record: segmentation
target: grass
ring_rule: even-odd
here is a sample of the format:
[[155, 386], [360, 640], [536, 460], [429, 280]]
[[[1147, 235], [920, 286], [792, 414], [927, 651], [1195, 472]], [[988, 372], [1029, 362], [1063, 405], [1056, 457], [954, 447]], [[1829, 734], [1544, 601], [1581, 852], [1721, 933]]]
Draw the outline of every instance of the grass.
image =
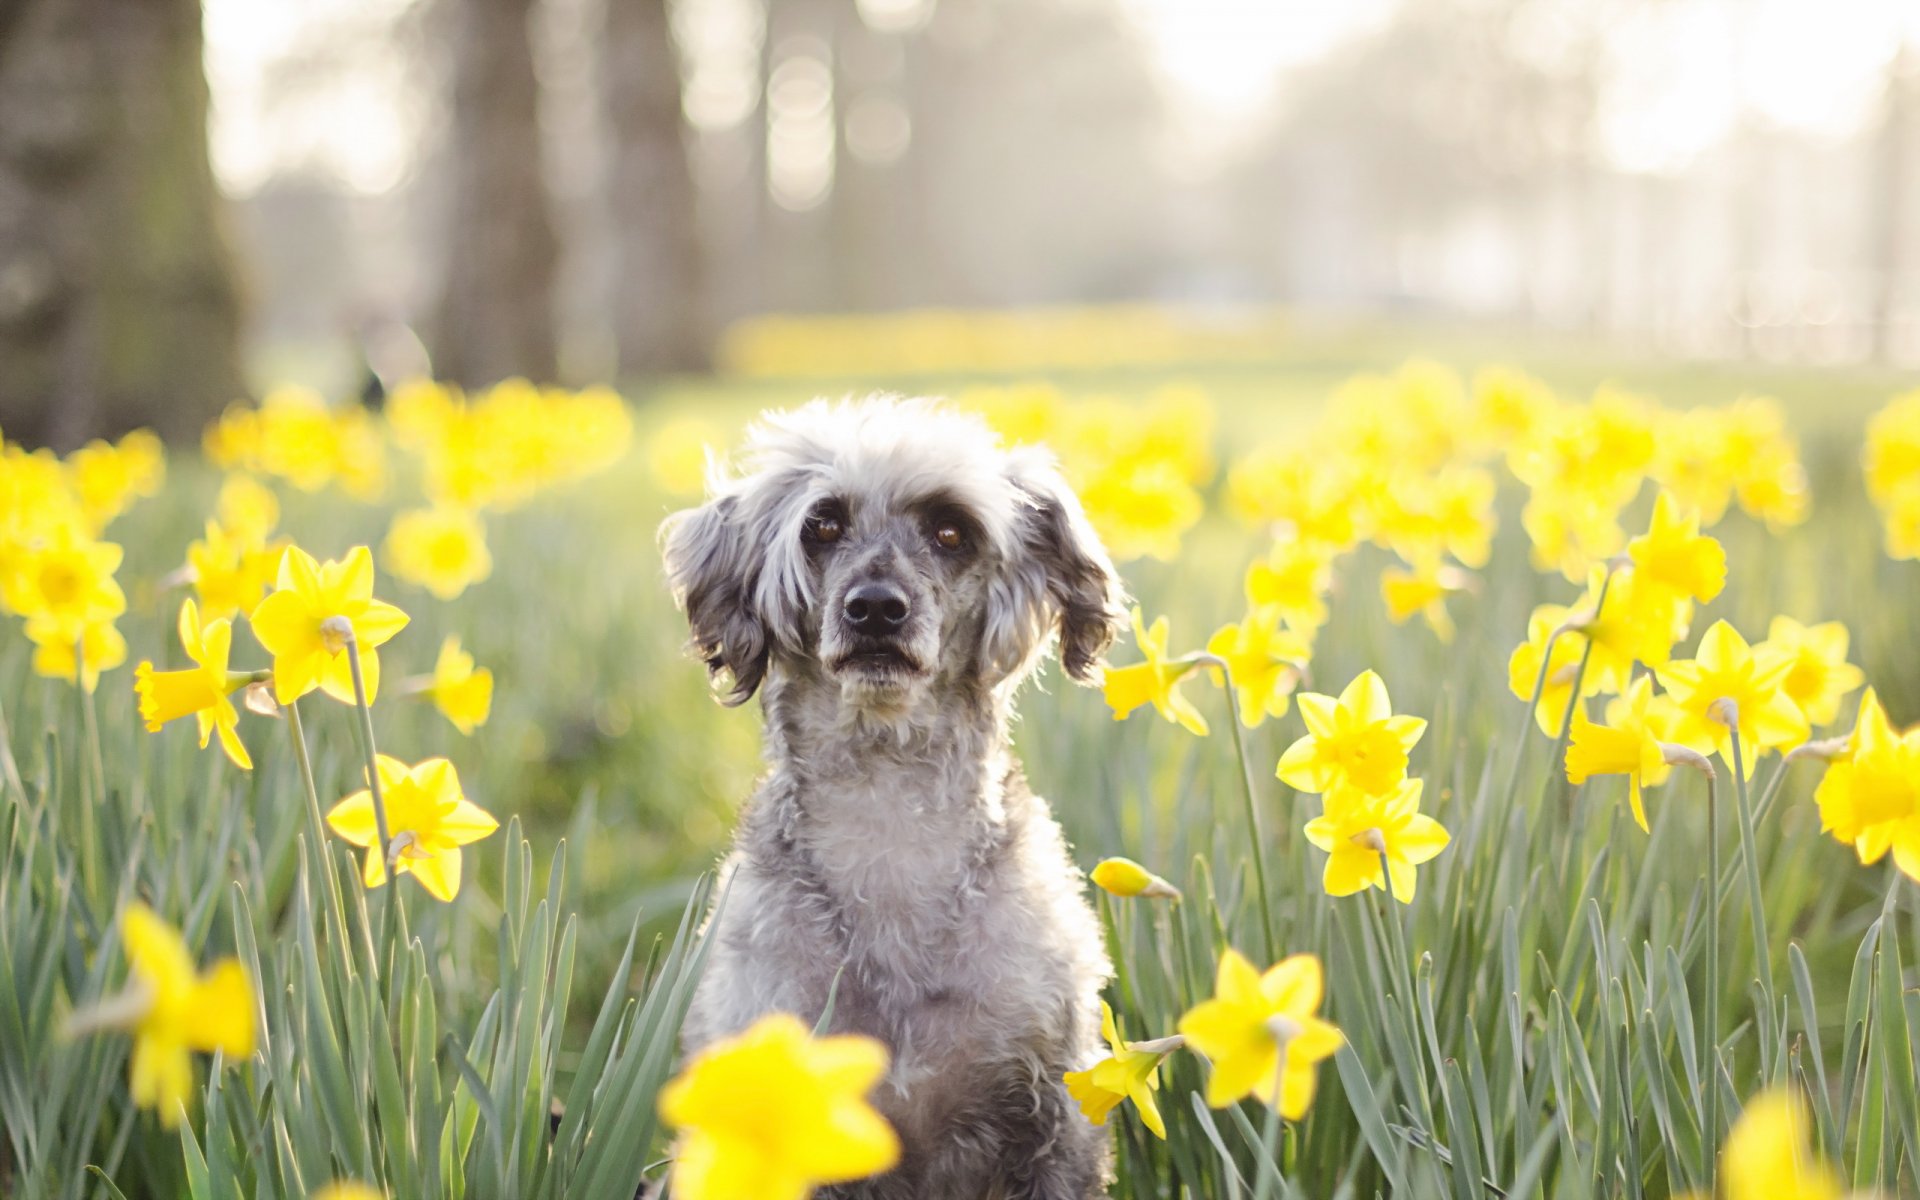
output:
[[[671, 507], [635, 455], [615, 471], [489, 521], [495, 576], [448, 605], [382, 580], [415, 623], [382, 653], [388, 679], [429, 669], [442, 632], [455, 632], [499, 680], [494, 719], [464, 740], [427, 706], [383, 698], [375, 713], [381, 748], [408, 760], [448, 753], [474, 799], [503, 819], [454, 906], [403, 886], [401, 950], [387, 958], [374, 934], [385, 896], [363, 892], [347, 850], [313, 825], [287, 721], [245, 720], [258, 769], [243, 774], [178, 729], [140, 729], [127, 668], [107, 675], [91, 711], [71, 686], [30, 676], [24, 638], [0, 640], [0, 692], [13, 771], [0, 773], [0, 1180], [19, 1196], [302, 1197], [335, 1177], [377, 1181], [396, 1197], [573, 1196], [624, 1200], [667, 1152], [652, 1110], [701, 953], [693, 924], [708, 899], [703, 880], [758, 769], [754, 716], [712, 705], [660, 580], [653, 530]], [[1098, 899], [1118, 972], [1109, 997], [1133, 1038], [1161, 1037], [1210, 987], [1221, 947], [1264, 957], [1267, 923], [1253, 901], [1254, 854], [1265, 864], [1278, 951], [1316, 953], [1327, 963], [1326, 1015], [1348, 1034], [1306, 1121], [1279, 1129], [1273, 1169], [1261, 1169], [1265, 1110], [1201, 1105], [1205, 1066], [1191, 1054], [1170, 1058], [1160, 1092], [1170, 1137], [1155, 1141], [1128, 1110], [1113, 1119], [1118, 1196], [1658, 1197], [1705, 1187], [1719, 1138], [1754, 1093], [1788, 1083], [1809, 1095], [1816, 1143], [1856, 1187], [1913, 1189], [1920, 1139], [1912, 1042], [1920, 1001], [1903, 958], [1920, 956], [1920, 914], [1912, 886], [1822, 835], [1811, 799], [1819, 764], [1787, 766], [1765, 811], [1780, 759], [1766, 759], [1744, 809], [1724, 771], [1718, 794], [1719, 872], [1709, 871], [1707, 781], [1685, 771], [1648, 796], [1652, 835], [1633, 827], [1620, 777], [1571, 787], [1506, 685], [1506, 660], [1536, 602], [1572, 600], [1572, 587], [1530, 569], [1510, 479], [1501, 499], [1502, 530], [1478, 594], [1454, 599], [1456, 641], [1387, 621], [1375, 582], [1388, 557], [1368, 548], [1343, 563], [1312, 667], [1312, 689], [1333, 692], [1369, 666], [1385, 676], [1396, 708], [1432, 720], [1411, 764], [1454, 844], [1422, 871], [1414, 905], [1326, 896], [1302, 827], [1319, 806], [1274, 780], [1271, 767], [1300, 729], [1297, 715], [1246, 732], [1259, 830], [1250, 829], [1224, 694], [1189, 683], [1216, 730], [1203, 741], [1145, 715], [1116, 724], [1099, 695], [1049, 674], [1024, 698], [1017, 740], [1036, 788], [1050, 799], [1085, 867], [1111, 853], [1137, 858], [1185, 890], [1179, 905]], [[1887, 561], [1855, 467], [1863, 417], [1894, 389], [1884, 376], [1610, 361], [1547, 346], [1527, 363], [1570, 392], [1613, 378], [1680, 407], [1767, 389], [1787, 399], [1814, 483], [1813, 520], [1778, 538], [1736, 514], [1718, 529], [1733, 567], [1727, 592], [1694, 619], [1696, 633], [1723, 615], [1756, 640], [1774, 612], [1849, 624], [1855, 655], [1897, 721], [1920, 715], [1911, 565]], [[111, 922], [134, 895], [183, 925], [202, 958], [236, 952], [261, 984], [262, 1050], [251, 1062], [198, 1068], [209, 1087], [179, 1134], [129, 1105], [124, 1038], [60, 1039], [63, 1015], [117, 989], [124, 975]], [[1302, 428], [1340, 377], [1399, 361], [1400, 344], [1326, 337], [1266, 366], [1182, 369], [1216, 397], [1223, 450]], [[160, 588], [208, 509], [217, 476], [181, 455], [166, 493], [119, 521], [134, 659], [168, 655], [174, 598]], [[1179, 653], [1241, 613], [1239, 576], [1261, 539], [1211, 514], [1174, 564], [1133, 562], [1124, 574], [1148, 612], [1171, 614]], [[815, 383], [677, 381], [646, 398], [640, 430], [689, 411], [731, 428], [760, 407], [874, 382], [934, 392], [964, 381], [937, 378]], [[390, 510], [327, 496], [287, 499], [284, 527], [322, 557], [380, 538]], [[314, 697], [300, 708], [321, 808], [359, 785], [353, 711]], [[1065, 378], [1070, 393], [1146, 394], [1169, 376], [1132, 371]], [[1721, 970], [1708, 979], [1708, 930], [1718, 930]], [[1479, 346], [1444, 343], [1471, 364]]]

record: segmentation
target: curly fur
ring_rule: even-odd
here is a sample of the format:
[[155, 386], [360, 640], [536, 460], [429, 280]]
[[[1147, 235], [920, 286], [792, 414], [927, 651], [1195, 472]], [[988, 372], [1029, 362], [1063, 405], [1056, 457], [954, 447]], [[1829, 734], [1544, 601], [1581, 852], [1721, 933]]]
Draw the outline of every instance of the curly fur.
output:
[[[1091, 683], [1123, 617], [1121, 587], [1106, 555], [1048, 454], [1032, 448], [1003, 449], [982, 422], [926, 401], [877, 398], [770, 414], [750, 431], [738, 475], [715, 471], [706, 505], [671, 517], [662, 532], [669, 581], [690, 622], [693, 645], [733, 705], [761, 693], [769, 771], [744, 811], [724, 872], [728, 895], [682, 1037], [688, 1052], [778, 1009], [816, 1020], [834, 991], [832, 1030], [872, 1035], [890, 1047], [894, 1064], [875, 1101], [903, 1138], [903, 1162], [885, 1176], [832, 1190], [835, 1197], [1074, 1200], [1102, 1193], [1108, 1172], [1105, 1137], [1074, 1110], [1060, 1077], [1097, 1059], [1098, 991], [1110, 974], [1099, 931], [1050, 809], [1030, 791], [1007, 741], [1013, 694], [1054, 640], [1068, 676]], [[912, 614], [878, 656], [842, 616], [847, 591], [872, 580], [900, 588]], [[829, 545], [808, 536], [822, 511], [840, 516], [846, 532]], [[949, 552], [930, 534], [943, 523], [964, 529], [964, 548]]]

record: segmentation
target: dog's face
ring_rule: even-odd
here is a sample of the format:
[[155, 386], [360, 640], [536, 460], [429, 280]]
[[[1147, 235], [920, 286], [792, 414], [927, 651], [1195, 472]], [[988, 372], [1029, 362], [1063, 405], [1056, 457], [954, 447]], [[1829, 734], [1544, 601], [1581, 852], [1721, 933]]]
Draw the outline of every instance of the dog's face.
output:
[[715, 674], [730, 676], [729, 703], [747, 700], [771, 669], [811, 673], [838, 685], [842, 701], [858, 709], [897, 709], [921, 689], [978, 683], [989, 689], [1018, 682], [1057, 630], [1066, 673], [1090, 682], [1123, 617], [1118, 579], [1075, 499], [1044, 452], [1027, 448], [1005, 451], [978, 419], [917, 401], [872, 400], [855, 404], [816, 404], [767, 418], [750, 432], [743, 477], [716, 480], [708, 504], [670, 518], [663, 532], [669, 582], [688, 615], [695, 647]]

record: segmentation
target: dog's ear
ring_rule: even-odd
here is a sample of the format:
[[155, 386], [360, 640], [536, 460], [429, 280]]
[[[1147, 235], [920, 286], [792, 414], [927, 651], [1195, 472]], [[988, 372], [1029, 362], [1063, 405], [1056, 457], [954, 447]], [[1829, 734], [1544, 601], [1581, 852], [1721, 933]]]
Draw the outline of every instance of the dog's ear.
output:
[[749, 700], [765, 677], [769, 659], [769, 641], [754, 595], [759, 573], [748, 550], [748, 532], [742, 527], [739, 498], [734, 495], [721, 495], [699, 508], [672, 514], [661, 528], [664, 566], [675, 602], [687, 613], [693, 650], [703, 659], [716, 683], [725, 674], [728, 683], [720, 700], [733, 707]]
[[1098, 681], [1103, 654], [1122, 630], [1126, 621], [1124, 588], [1102, 544], [1088, 522], [1079, 501], [1047, 454], [1025, 447], [1008, 454], [1008, 473], [1020, 500], [1007, 565], [991, 589], [983, 658], [1003, 677], [1020, 673], [1044, 645], [1048, 633], [1057, 630], [1059, 658], [1067, 675], [1081, 684]]

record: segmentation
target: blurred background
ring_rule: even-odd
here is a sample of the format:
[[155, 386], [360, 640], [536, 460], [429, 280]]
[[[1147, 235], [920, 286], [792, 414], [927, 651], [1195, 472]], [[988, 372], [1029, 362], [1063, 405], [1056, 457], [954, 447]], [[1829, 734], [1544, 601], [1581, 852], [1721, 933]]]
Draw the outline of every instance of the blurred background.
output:
[[[572, 385], [615, 380], [632, 394], [686, 373], [905, 377], [920, 369], [1054, 370], [1088, 306], [1124, 306], [1101, 327], [1117, 346], [1139, 348], [1146, 314], [1208, 352], [1256, 358], [1303, 331], [1343, 324], [1485, 326], [1507, 340], [1575, 336], [1639, 356], [1898, 366], [1920, 360], [1920, 6], [1908, 0], [474, 0], [5, 0], [0, 3], [0, 427], [12, 440], [63, 446], [142, 424], [188, 438], [232, 399], [293, 379], [346, 398], [425, 371], [472, 388], [515, 375]], [[954, 309], [1015, 310], [990, 332], [940, 323]], [[784, 322], [769, 316], [901, 312], [895, 323]]]

